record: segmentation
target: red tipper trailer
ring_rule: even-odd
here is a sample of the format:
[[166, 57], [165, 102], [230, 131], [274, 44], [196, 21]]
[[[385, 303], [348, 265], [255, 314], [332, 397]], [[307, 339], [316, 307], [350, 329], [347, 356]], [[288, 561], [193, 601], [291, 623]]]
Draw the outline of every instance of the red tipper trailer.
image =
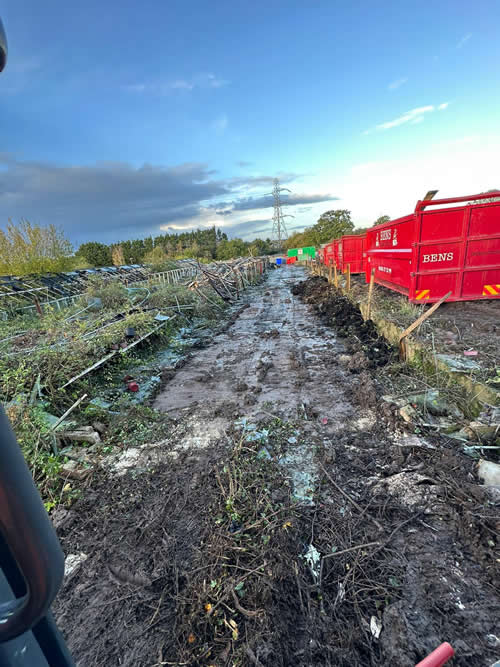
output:
[[337, 268], [343, 273], [347, 271], [347, 265], [350, 264], [350, 273], [361, 273], [365, 272], [365, 264], [364, 260], [365, 256], [366, 234], [361, 234], [357, 235], [347, 235], [338, 240], [337, 245]]
[[[374, 227], [367, 232], [366, 261], [366, 280], [370, 279], [371, 268], [375, 268], [375, 282], [406, 295], [413, 302], [435, 302], [451, 291], [448, 301], [470, 300], [500, 297], [500, 201], [483, 201], [496, 196], [491, 192], [463, 197], [418, 201], [413, 214]], [[435, 210], [426, 210], [438, 206]]]

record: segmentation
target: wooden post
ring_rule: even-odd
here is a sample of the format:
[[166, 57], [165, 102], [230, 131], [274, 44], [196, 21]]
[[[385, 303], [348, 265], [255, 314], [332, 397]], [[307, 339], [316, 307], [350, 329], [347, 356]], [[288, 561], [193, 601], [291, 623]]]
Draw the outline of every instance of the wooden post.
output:
[[442, 297], [439, 301], [435, 303], [414, 322], [406, 329], [402, 333], [399, 338], [399, 347], [400, 357], [403, 361], [407, 358], [406, 341], [407, 336], [425, 321], [430, 315], [434, 313], [441, 304], [451, 295], [452, 291], [449, 291], [446, 295]]
[[330, 263], [329, 270], [329, 274], [328, 281], [330, 285], [332, 282], [332, 266]]
[[366, 319], [370, 319], [371, 313], [372, 300], [374, 283], [375, 269], [376, 268], [372, 268], [371, 270], [369, 286], [368, 293], [367, 314]]
[[334, 267], [334, 284], [337, 289], [338, 287], [338, 274], [336, 264]]
[[43, 316], [43, 312], [39, 302], [37, 298], [35, 296], [34, 301], [34, 303], [39, 317], [41, 317]]
[[347, 293], [350, 293], [351, 283], [351, 279], [350, 264], [347, 264], [347, 280], [346, 287]]

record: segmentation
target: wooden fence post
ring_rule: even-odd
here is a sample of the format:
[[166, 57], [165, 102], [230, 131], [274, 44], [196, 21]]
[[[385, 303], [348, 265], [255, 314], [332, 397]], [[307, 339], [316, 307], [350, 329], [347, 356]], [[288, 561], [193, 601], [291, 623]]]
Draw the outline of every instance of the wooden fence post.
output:
[[347, 280], [346, 287], [347, 293], [350, 293], [351, 283], [351, 279], [350, 264], [347, 264]]
[[450, 296], [452, 292], [450, 291], [445, 295], [437, 302], [432, 305], [429, 310], [425, 312], [421, 315], [406, 329], [402, 333], [399, 338], [399, 351], [401, 360], [406, 360], [407, 356], [406, 341], [407, 336], [428, 318], [432, 314], [433, 314], [438, 307]]
[[372, 299], [374, 283], [375, 269], [376, 268], [372, 268], [371, 270], [369, 286], [368, 293], [367, 314], [366, 319], [370, 319], [371, 313]]
[[336, 264], [334, 267], [334, 284], [337, 289], [338, 287], [338, 274]]

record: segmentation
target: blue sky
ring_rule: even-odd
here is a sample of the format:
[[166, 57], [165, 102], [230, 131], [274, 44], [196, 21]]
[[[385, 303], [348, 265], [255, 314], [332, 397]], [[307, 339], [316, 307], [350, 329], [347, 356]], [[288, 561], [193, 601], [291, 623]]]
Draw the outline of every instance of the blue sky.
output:
[[357, 226], [369, 224], [384, 212], [393, 217], [408, 213], [428, 189], [438, 189], [443, 196], [462, 195], [499, 187], [500, 45], [498, 38], [499, 3], [457, 1], [415, 2], [253, 1], [180, 2], [176, 0], [116, 1], [4, 0], [0, 8], [10, 44], [9, 65], [0, 78], [0, 226], [9, 218], [61, 225], [75, 244], [91, 239], [108, 241], [218, 224], [231, 235], [267, 236], [272, 212], [262, 195], [270, 190], [274, 175], [292, 190], [289, 210], [295, 217], [290, 225], [299, 229], [314, 223], [321, 212], [334, 207], [349, 208]]

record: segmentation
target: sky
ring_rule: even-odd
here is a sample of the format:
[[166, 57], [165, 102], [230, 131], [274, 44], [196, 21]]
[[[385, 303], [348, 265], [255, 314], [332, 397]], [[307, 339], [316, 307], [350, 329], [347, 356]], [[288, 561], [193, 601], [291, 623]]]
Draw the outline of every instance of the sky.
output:
[[349, 209], [356, 227], [367, 226], [384, 213], [393, 218], [410, 213], [428, 190], [437, 189], [440, 197], [470, 195], [500, 186], [500, 42], [498, 38], [499, 0], [376, 1], [295, 0], [191, 0], [98, 0], [0, 0], [0, 12], [9, 40], [9, 63], [0, 77], [0, 229], [10, 220], [59, 225], [75, 246], [90, 240], [110, 242], [217, 225], [231, 237], [270, 237], [272, 226], [271, 188], [275, 177], [292, 192], [283, 191], [289, 233], [313, 225], [324, 211], [334, 208]]

